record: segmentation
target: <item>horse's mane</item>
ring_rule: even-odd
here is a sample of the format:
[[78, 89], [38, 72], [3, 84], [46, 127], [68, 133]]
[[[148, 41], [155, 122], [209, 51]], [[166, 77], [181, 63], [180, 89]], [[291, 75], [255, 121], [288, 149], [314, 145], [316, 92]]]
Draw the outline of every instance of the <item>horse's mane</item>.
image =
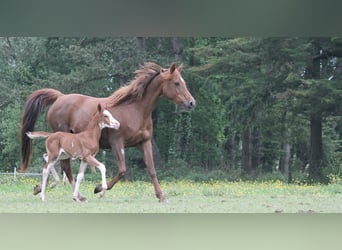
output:
[[133, 101], [140, 100], [143, 96], [147, 87], [156, 76], [160, 74], [162, 67], [154, 63], [150, 62], [146, 62], [145, 64], [135, 71], [135, 78], [127, 85], [121, 87], [117, 90], [110, 96], [110, 100], [107, 106], [117, 106], [124, 103], [132, 103]]

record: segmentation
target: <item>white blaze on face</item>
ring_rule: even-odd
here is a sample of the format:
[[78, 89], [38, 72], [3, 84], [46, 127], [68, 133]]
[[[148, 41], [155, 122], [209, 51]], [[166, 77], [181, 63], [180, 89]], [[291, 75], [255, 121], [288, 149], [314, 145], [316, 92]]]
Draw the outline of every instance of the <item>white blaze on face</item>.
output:
[[107, 126], [111, 128], [118, 129], [120, 127], [120, 123], [116, 120], [108, 110], [104, 110], [103, 114], [108, 117], [110, 124], [108, 125]]
[[124, 149], [122, 147], [121, 152], [121, 154], [124, 155], [125, 153]]

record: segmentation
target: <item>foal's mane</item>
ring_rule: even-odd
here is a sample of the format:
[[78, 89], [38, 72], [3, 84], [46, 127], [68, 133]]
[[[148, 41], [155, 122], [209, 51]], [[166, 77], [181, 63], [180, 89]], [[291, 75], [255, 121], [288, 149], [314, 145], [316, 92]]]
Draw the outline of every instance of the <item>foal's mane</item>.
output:
[[154, 63], [150, 62], [146, 62], [142, 67], [134, 72], [136, 74], [134, 79], [127, 85], [122, 87], [117, 90], [109, 97], [110, 101], [108, 102], [108, 106], [117, 106], [124, 103], [131, 103], [142, 98], [144, 94], [147, 87], [152, 81], [163, 69], [162, 67]]

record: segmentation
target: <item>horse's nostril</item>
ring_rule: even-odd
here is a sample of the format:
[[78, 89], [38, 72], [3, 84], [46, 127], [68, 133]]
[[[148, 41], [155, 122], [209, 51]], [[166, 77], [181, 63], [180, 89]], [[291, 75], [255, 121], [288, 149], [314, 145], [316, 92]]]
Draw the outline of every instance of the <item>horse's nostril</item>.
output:
[[190, 100], [189, 104], [192, 108], [193, 105], [193, 102], [191, 101]]

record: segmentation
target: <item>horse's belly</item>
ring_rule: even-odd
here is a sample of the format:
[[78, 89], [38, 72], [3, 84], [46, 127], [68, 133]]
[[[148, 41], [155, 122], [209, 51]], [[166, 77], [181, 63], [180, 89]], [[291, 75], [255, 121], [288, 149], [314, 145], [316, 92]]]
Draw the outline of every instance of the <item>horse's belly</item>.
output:
[[151, 134], [150, 131], [146, 130], [139, 130], [134, 136], [130, 137], [129, 136], [125, 142], [125, 146], [130, 147], [130, 146], [134, 146], [143, 142], [150, 139], [151, 138]]

